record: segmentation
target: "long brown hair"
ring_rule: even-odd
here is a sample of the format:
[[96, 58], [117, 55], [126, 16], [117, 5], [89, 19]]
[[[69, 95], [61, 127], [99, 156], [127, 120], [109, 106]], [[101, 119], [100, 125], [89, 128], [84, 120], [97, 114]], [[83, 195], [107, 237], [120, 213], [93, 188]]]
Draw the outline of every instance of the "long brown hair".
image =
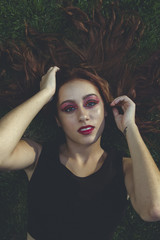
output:
[[[97, 80], [108, 89], [104, 94], [102, 86], [99, 89], [104, 100], [109, 96], [108, 103], [112, 97], [116, 97], [120, 95], [127, 95], [137, 104], [136, 121], [142, 132], [158, 132], [160, 129], [158, 129], [160, 120], [151, 120], [143, 118], [143, 114], [151, 113], [160, 110], [160, 101], [158, 97], [160, 90], [160, 51], [155, 52], [147, 61], [142, 64], [137, 64], [136, 53], [138, 44], [144, 31], [144, 27], [139, 16], [136, 13], [130, 14], [123, 12], [119, 15], [119, 11], [116, 6], [111, 5], [111, 15], [108, 19], [104, 17], [101, 11], [101, 3], [94, 9], [92, 18], [90, 17], [79, 8], [71, 6], [65, 8], [66, 17], [70, 18], [71, 21], [75, 27], [75, 31], [78, 36], [77, 41], [73, 42], [68, 39], [63, 39], [55, 34], [39, 33], [32, 29], [26, 23], [26, 41], [17, 43], [11, 41], [3, 44], [0, 48], [0, 79], [1, 83], [0, 98], [0, 103], [6, 106], [14, 107], [37, 92], [39, 89], [39, 83], [42, 76], [51, 66], [57, 65], [63, 71], [57, 73], [57, 77], [63, 79], [62, 75], [65, 71], [64, 77], [69, 79], [74, 76]], [[6, 83], [5, 79], [11, 79], [11, 81]], [[69, 69], [66, 71], [63, 69]]]

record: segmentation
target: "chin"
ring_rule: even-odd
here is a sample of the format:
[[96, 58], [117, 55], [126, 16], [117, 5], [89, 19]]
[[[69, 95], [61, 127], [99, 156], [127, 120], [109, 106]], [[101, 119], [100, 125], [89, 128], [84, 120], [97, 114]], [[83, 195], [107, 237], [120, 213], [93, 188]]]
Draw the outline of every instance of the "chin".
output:
[[80, 144], [88, 146], [87, 145], [89, 146], [97, 142], [98, 140], [101, 136], [90, 136], [89, 138], [89, 135], [87, 140], [87, 138], [82, 140], [83, 141], [79, 141], [79, 145]]

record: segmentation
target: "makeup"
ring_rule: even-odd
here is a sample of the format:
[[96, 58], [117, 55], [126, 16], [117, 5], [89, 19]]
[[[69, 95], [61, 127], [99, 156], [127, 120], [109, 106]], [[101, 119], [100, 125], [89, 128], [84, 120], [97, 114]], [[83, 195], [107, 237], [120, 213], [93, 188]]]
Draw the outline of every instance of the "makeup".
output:
[[83, 135], [86, 135], [91, 134], [95, 127], [91, 125], [86, 125], [88, 126], [84, 126], [78, 129], [78, 132]]
[[[99, 103], [100, 100], [99, 99], [97, 96], [98, 95], [92, 94], [90, 94], [88, 95], [83, 98], [83, 103], [84, 101], [83, 106], [86, 108], [91, 108], [95, 106], [95, 105]], [[69, 113], [74, 111], [74, 110], [78, 108], [77, 104], [74, 101], [70, 100], [66, 100], [68, 101], [64, 101], [60, 106], [61, 111]]]
[[92, 108], [93, 107], [97, 104], [98, 104], [100, 100], [99, 99], [95, 94], [90, 94], [92, 95], [87, 95], [84, 99], [84, 107], [88, 108]]
[[78, 107], [74, 102], [66, 101], [68, 102], [64, 102], [60, 107], [61, 111], [69, 113], [69, 112], [73, 112], [74, 110], [78, 108]]

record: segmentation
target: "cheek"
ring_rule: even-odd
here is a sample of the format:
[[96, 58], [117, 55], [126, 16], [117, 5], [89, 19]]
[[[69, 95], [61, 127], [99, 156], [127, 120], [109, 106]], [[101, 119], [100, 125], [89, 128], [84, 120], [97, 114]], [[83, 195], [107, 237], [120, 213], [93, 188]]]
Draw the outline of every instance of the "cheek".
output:
[[95, 117], [99, 119], [102, 119], [103, 120], [105, 116], [104, 115], [104, 109], [101, 107], [96, 107], [98, 108], [94, 108], [92, 112], [92, 115], [95, 119]]
[[60, 119], [61, 127], [66, 130], [72, 128], [72, 127], [74, 123], [74, 117], [70, 115], [71, 116], [67, 115], [68, 116], [61, 114], [60, 115]]

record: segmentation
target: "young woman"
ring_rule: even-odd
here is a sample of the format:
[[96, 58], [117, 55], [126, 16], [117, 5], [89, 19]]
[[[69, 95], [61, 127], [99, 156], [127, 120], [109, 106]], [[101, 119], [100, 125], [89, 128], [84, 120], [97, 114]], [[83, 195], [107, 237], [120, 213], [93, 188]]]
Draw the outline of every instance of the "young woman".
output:
[[[0, 120], [0, 168], [6, 170], [24, 169], [30, 181], [28, 203], [28, 239], [45, 240], [79, 239], [94, 240], [112, 239], [113, 233], [123, 214], [127, 205], [127, 195], [136, 211], [144, 221], [160, 221], [160, 173], [152, 157], [142, 139], [136, 124], [145, 130], [153, 130], [153, 123], [149, 122], [143, 124], [135, 114], [135, 101], [137, 105], [137, 116], [143, 110], [148, 111], [159, 104], [156, 98], [159, 88], [158, 76], [159, 72], [159, 51], [147, 62], [135, 69], [130, 67], [127, 55], [138, 39], [138, 30], [141, 36], [142, 30], [139, 18], [132, 17], [124, 23], [123, 15], [120, 22], [116, 23], [116, 15], [114, 11], [110, 23], [106, 23], [98, 9], [92, 21], [78, 8], [71, 7], [65, 9], [79, 30], [79, 40], [83, 41], [76, 46], [67, 40], [63, 41], [59, 40], [50, 34], [40, 34], [26, 27], [27, 44], [13, 44], [1, 48], [2, 70], [0, 76], [2, 80], [6, 73], [10, 73], [13, 81], [7, 90], [0, 91], [0, 102], [15, 107]], [[29, 138], [23, 138], [24, 132], [33, 119], [48, 102], [51, 108], [49, 114], [53, 113], [58, 127], [58, 133], [55, 139], [43, 144]], [[127, 141], [131, 158], [124, 157], [112, 145], [108, 150], [104, 146], [104, 140], [107, 141], [108, 119], [115, 122], [118, 128], [124, 135]], [[146, 97], [150, 98], [150, 102], [146, 103]]]
[[[131, 99], [126, 96], [121, 96], [110, 102], [111, 96], [103, 95], [108, 91], [106, 83], [101, 89], [100, 78], [89, 72], [84, 79], [86, 71], [80, 70], [75, 70], [70, 74], [70, 78], [60, 77], [60, 70], [56, 67], [51, 67], [48, 71], [42, 78], [39, 92], [4, 116], [0, 122], [0, 168], [11, 170], [24, 168], [30, 181], [29, 192], [29, 232], [28, 239], [92, 239], [111, 239], [115, 228], [121, 218], [127, 203], [127, 194], [128, 194], [134, 208], [144, 221], [155, 221], [160, 220], [160, 193], [159, 189], [160, 179], [160, 173], [142, 139], [135, 123], [135, 105]], [[25, 130], [32, 120], [45, 104], [50, 101], [52, 97], [57, 109], [56, 120], [59, 127], [63, 129], [65, 137], [65, 141], [61, 145], [49, 143], [43, 146], [30, 139], [21, 139]], [[124, 133], [130, 150], [131, 158], [124, 158], [119, 155], [115, 149], [111, 151], [107, 152], [101, 147], [101, 137], [104, 130], [105, 120], [108, 116], [109, 112], [109, 104], [113, 111], [115, 121], [120, 131]], [[121, 115], [115, 106], [120, 106], [123, 111]], [[57, 87], [58, 89], [56, 93], [56, 72], [57, 74]]]

